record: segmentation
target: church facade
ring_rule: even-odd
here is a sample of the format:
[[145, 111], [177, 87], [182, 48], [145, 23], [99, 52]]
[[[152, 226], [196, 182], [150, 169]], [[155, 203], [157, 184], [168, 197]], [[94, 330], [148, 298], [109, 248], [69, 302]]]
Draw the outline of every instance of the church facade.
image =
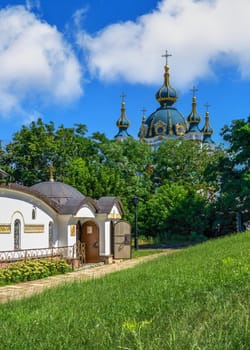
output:
[[[195, 92], [198, 90], [193, 86], [192, 110], [186, 118], [175, 106], [178, 96], [176, 90], [171, 86], [170, 79], [170, 69], [167, 60], [170, 55], [166, 52], [163, 56], [166, 57], [166, 63], [164, 69], [164, 79], [163, 84], [157, 92], [155, 96], [160, 106], [152, 113], [147, 117], [143, 115], [140, 129], [138, 135], [140, 140], [147, 143], [152, 149], [156, 149], [164, 139], [174, 139], [193, 140], [199, 142], [204, 147], [210, 151], [215, 151], [215, 144], [212, 138], [213, 130], [210, 125], [208, 107], [210, 105], [206, 104], [207, 109], [205, 119], [205, 123], [203, 127], [200, 127], [201, 117], [197, 110], [197, 106]], [[122, 104], [122, 111], [120, 119], [118, 119], [117, 124], [119, 131], [115, 138], [120, 140], [128, 137], [127, 128], [129, 127], [130, 123], [125, 113], [125, 104], [123, 99]]]

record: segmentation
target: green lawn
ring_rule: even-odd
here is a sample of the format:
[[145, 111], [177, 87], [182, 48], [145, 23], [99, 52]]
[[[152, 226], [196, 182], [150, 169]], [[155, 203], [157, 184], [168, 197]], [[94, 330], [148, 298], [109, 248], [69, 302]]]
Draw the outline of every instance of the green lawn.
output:
[[150, 255], [157, 254], [163, 251], [162, 249], [141, 249], [135, 250], [133, 247], [132, 252], [132, 258], [137, 258]]
[[250, 350], [250, 233], [245, 233], [204, 243], [167, 256], [162, 256], [153, 261], [139, 265], [134, 268], [109, 275], [103, 278], [81, 283], [77, 282], [48, 290], [42, 294], [20, 301], [15, 301], [0, 306], [0, 349], [48, 350], [53, 349], [82, 350], [138, 349], [145, 350], [167, 349], [172, 350]]

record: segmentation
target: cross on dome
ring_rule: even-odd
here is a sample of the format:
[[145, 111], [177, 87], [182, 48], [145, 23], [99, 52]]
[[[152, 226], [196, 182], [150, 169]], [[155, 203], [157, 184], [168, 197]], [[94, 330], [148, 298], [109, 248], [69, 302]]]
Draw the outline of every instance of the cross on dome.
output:
[[124, 97], [125, 99], [126, 95], [123, 91], [122, 94], [119, 96], [122, 98], [122, 102], [124, 102]]
[[172, 54], [169, 54], [168, 51], [167, 49], [164, 55], [161, 56], [166, 58], [166, 65], [168, 65], [168, 57], [172, 56]]
[[198, 90], [194, 85], [193, 88], [189, 91], [193, 92], [193, 97], [195, 97], [195, 94]]
[[208, 104], [208, 102], [204, 105], [206, 108], [206, 112], [208, 112], [208, 109], [211, 105]]

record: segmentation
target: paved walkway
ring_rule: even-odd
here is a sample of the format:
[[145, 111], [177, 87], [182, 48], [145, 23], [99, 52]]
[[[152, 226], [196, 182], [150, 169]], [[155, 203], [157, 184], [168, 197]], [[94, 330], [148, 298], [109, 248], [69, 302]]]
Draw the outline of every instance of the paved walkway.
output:
[[41, 293], [44, 289], [59, 285], [64, 283], [82, 280], [82, 281], [87, 280], [93, 278], [98, 278], [106, 275], [107, 274], [126, 269], [132, 268], [137, 265], [144, 262], [152, 260], [160, 256], [172, 253], [178, 251], [173, 249], [167, 249], [160, 252], [161, 253], [138, 258], [121, 261], [116, 261], [112, 264], [108, 265], [101, 265], [76, 271], [61, 275], [53, 276], [44, 279], [26, 282], [8, 286], [0, 287], [0, 304], [14, 299], [20, 299], [24, 297], [27, 297], [35, 293]]

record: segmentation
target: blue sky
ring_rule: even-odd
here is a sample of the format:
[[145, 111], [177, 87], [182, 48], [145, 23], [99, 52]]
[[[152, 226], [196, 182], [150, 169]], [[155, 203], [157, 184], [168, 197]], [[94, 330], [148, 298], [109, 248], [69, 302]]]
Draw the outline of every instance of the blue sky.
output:
[[45, 122], [54, 121], [56, 125], [72, 126], [76, 123], [86, 124], [89, 135], [97, 131], [105, 133], [107, 137], [113, 138], [117, 131], [116, 122], [120, 115], [121, 97], [123, 91], [126, 95], [126, 114], [131, 123], [129, 133], [136, 138], [141, 122], [142, 108], [146, 109], [146, 117], [159, 107], [154, 95], [163, 82], [165, 59], [161, 57], [167, 49], [172, 55], [169, 60], [172, 87], [176, 88], [179, 98], [175, 106], [186, 116], [190, 113], [192, 100], [191, 88], [195, 85], [198, 89], [197, 95], [197, 108], [203, 119], [200, 126], [204, 126], [205, 104], [209, 102], [210, 122], [214, 130], [213, 138], [217, 143], [222, 141], [219, 134], [222, 127], [234, 119], [245, 118], [250, 114], [249, 96], [250, 92], [250, 0], [244, 0], [160, 0], [11, 0], [0, 0], [0, 141], [9, 142], [14, 132], [20, 130], [21, 126], [41, 117]]

